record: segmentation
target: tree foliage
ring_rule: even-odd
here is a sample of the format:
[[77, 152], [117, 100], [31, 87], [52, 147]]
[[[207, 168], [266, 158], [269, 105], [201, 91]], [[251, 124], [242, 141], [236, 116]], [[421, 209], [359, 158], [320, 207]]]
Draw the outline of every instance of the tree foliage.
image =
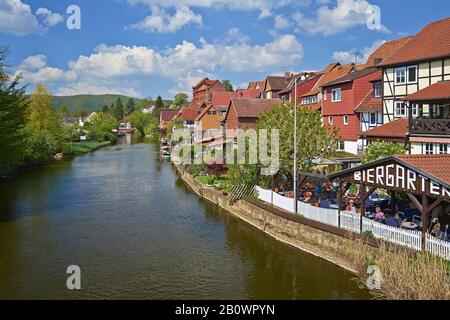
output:
[[116, 142], [116, 136], [113, 132], [113, 129], [118, 129], [119, 125], [118, 121], [112, 116], [108, 114], [104, 113], [98, 113], [96, 118], [92, 122], [85, 125], [84, 129], [89, 132], [88, 136], [89, 140], [103, 141], [107, 141]]
[[188, 95], [185, 93], [177, 93], [179, 94], [175, 95], [173, 104], [171, 105], [176, 109], [181, 108], [187, 105], [188, 103]]
[[119, 97], [116, 102], [114, 111], [114, 115], [117, 121], [119, 121], [123, 118], [124, 114], [124, 107], [121, 98]]
[[406, 152], [405, 148], [400, 144], [389, 142], [377, 142], [367, 147], [365, 154], [363, 158], [363, 163], [368, 163], [382, 159], [392, 156], [396, 154], [405, 154]]
[[35, 93], [31, 94], [29, 104], [28, 121], [25, 129], [26, 135], [26, 147], [25, 159], [29, 162], [38, 162], [50, 160], [54, 155], [62, 150], [65, 142], [64, 125], [61, 115], [53, 108], [52, 101], [52, 97], [50, 93], [44, 85], [37, 84]]
[[222, 81], [222, 83], [226, 90], [227, 91], [231, 92], [234, 91], [233, 85], [232, 84], [230, 80], [226, 80]]
[[6, 49], [0, 49], [0, 123], [1, 149], [2, 153], [0, 157], [0, 174], [8, 171], [13, 167], [22, 161], [23, 153], [25, 149], [24, 134], [24, 129], [26, 118], [26, 112], [27, 104], [25, 101], [25, 87], [20, 86], [20, 77], [12, 77], [7, 73], [5, 69]]
[[[313, 111], [306, 108], [303, 108], [297, 111], [297, 165], [300, 170], [310, 170], [312, 166], [312, 160], [319, 158], [327, 158], [335, 151], [337, 138], [337, 129], [323, 126], [322, 118], [319, 112]], [[269, 133], [273, 130], [278, 130], [280, 146], [279, 154], [280, 158], [280, 166], [292, 169], [294, 160], [294, 112], [291, 106], [283, 104], [275, 107], [261, 115], [257, 124], [257, 129], [267, 129]]]
[[152, 119], [152, 115], [143, 112], [142, 109], [137, 109], [136, 111], [131, 114], [127, 117], [127, 122], [130, 122], [133, 128], [135, 128], [143, 137], [145, 134], [145, 130], [146, 128], [150, 123]]
[[159, 110], [163, 108], [164, 108], [164, 103], [161, 97], [162, 96], [158, 96], [155, 103], [156, 109]]
[[126, 105], [125, 112], [127, 115], [133, 113], [135, 111], [136, 107], [136, 106], [135, 102], [133, 98], [129, 98], [127, 101]]

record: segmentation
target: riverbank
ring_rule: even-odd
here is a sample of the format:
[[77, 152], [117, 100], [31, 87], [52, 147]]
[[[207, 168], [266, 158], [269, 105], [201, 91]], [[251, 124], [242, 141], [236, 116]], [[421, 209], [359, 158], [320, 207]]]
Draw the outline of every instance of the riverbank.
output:
[[91, 141], [87, 142], [80, 142], [72, 143], [68, 144], [68, 148], [64, 152], [64, 156], [74, 156], [81, 155], [96, 151], [100, 149], [111, 145], [112, 143], [109, 141]]
[[[374, 281], [376, 290], [372, 293], [378, 298], [422, 300], [445, 300], [450, 299], [450, 289], [449, 264], [443, 260], [369, 238], [362, 238], [355, 234], [326, 226], [291, 214], [262, 203], [255, 199], [248, 199], [240, 200], [232, 205], [230, 197], [212, 187], [203, 185], [183, 169], [176, 167], [177, 171], [185, 183], [199, 196], [218, 205], [233, 215], [250, 224], [271, 237], [335, 264], [354, 273], [360, 283], [365, 285], [369, 281]], [[379, 271], [378, 275], [367, 273], [371, 270]]]

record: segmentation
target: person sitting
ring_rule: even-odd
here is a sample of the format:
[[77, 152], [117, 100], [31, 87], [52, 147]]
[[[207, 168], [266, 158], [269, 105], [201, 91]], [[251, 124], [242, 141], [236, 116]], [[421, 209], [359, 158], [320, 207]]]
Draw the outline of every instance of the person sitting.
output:
[[382, 212], [380, 207], [376, 207], [375, 211], [376, 215], [375, 213], [375, 219], [377, 222], [381, 222], [385, 220], [385, 216], [384, 212]]
[[345, 210], [353, 213], [356, 213], [356, 208], [354, 204], [354, 202], [355, 201], [351, 200]]

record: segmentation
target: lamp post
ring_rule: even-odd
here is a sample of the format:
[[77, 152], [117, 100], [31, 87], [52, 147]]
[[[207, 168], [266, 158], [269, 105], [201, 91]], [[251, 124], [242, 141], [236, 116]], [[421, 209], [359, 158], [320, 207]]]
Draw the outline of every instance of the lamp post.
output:
[[294, 101], [294, 191], [294, 213], [296, 214], [298, 213], [297, 190], [297, 82], [298, 78], [296, 76], [295, 80]]

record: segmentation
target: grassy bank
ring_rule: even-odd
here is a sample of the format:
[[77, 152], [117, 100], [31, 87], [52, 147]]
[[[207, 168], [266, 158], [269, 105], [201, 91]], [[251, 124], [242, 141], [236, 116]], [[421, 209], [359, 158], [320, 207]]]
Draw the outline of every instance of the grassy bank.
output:
[[94, 141], [90, 141], [88, 142], [80, 142], [72, 143], [68, 145], [67, 150], [64, 150], [64, 155], [67, 156], [73, 156], [86, 154], [100, 149], [107, 146], [111, 145], [111, 141], [104, 141], [100, 142]]

